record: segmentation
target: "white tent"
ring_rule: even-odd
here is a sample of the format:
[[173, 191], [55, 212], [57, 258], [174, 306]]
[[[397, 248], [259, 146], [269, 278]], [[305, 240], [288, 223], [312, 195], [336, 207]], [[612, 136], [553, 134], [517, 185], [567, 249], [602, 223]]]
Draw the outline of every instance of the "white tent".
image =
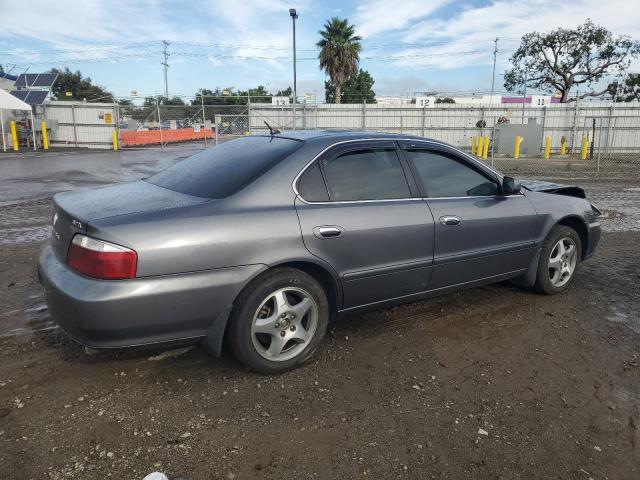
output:
[[32, 109], [30, 105], [21, 100], [2, 89], [0, 89], [0, 124], [2, 131], [2, 138], [3, 150], [6, 151], [6, 147], [4, 125], [3, 110], [14, 110], [29, 111], [31, 117], [33, 140], [35, 150], [35, 126]]

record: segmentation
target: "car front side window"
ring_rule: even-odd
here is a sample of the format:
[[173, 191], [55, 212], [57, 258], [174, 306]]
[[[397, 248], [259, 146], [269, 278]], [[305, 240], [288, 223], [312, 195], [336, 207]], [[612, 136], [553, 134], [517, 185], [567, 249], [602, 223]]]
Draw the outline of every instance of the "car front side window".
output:
[[449, 197], [494, 196], [500, 193], [498, 185], [495, 180], [491, 179], [473, 168], [467, 165], [462, 161], [444, 153], [436, 151], [415, 149], [407, 151], [407, 155], [414, 164], [428, 197], [434, 198]]

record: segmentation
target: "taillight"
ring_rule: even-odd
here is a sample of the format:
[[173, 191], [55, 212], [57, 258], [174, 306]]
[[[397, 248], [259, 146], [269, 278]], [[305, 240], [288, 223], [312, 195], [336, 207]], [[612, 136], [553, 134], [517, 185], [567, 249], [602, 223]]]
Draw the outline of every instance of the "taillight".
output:
[[73, 239], [68, 251], [67, 264], [78, 272], [91, 277], [108, 280], [125, 279], [135, 278], [137, 265], [137, 255], [135, 251], [121, 246], [99, 240], [84, 235], [76, 234]]

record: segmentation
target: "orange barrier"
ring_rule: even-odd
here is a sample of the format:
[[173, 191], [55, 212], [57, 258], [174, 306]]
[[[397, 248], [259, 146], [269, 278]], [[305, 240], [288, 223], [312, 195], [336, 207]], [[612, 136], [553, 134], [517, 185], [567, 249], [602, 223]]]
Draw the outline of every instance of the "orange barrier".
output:
[[167, 130], [163, 129], [161, 134], [160, 130], [139, 131], [125, 130], [120, 130], [120, 142], [119, 146], [123, 148], [128, 147], [161, 144], [161, 136], [163, 144], [199, 140], [206, 138], [213, 138], [214, 134], [212, 128], [201, 128], [200, 132], [196, 132], [191, 128], [183, 128], [174, 130], [169, 129]]

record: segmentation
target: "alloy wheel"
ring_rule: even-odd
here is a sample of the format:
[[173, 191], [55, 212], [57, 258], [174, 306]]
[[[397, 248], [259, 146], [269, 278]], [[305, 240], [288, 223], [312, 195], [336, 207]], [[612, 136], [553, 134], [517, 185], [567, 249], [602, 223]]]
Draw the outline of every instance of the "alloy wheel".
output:
[[568, 283], [572, 276], [577, 263], [577, 247], [575, 241], [569, 237], [563, 237], [554, 245], [549, 258], [548, 269], [550, 282], [555, 287], [561, 287]]
[[318, 307], [312, 296], [305, 290], [294, 287], [286, 287], [273, 292], [263, 300], [254, 315], [251, 327], [251, 337], [254, 347], [259, 355], [271, 361], [285, 361], [295, 357], [301, 353], [312, 339], [316, 331], [318, 323]]

